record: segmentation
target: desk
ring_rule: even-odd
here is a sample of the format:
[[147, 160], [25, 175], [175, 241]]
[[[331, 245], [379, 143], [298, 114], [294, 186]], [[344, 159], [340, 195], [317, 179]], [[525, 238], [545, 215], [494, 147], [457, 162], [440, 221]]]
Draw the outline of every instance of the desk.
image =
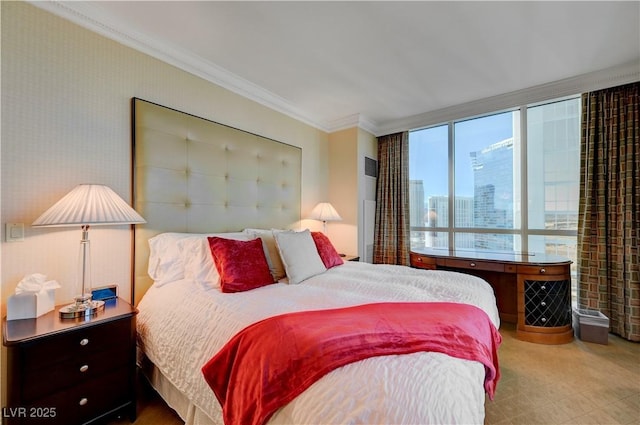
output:
[[511, 253], [497, 253], [468, 250], [452, 250], [432, 248], [413, 249], [410, 254], [411, 266], [416, 268], [437, 270], [450, 270], [475, 275], [487, 281], [494, 290], [501, 321], [517, 324], [517, 338], [526, 341], [547, 344], [560, 344], [569, 342], [573, 339], [571, 301], [571, 291], [570, 260], [559, 256], [542, 254], [526, 255]]

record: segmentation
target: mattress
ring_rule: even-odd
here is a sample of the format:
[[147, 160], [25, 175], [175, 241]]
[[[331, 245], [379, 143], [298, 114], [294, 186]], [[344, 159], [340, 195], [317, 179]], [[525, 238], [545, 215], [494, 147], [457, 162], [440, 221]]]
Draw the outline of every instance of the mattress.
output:
[[[283, 313], [353, 306], [376, 302], [433, 301], [466, 303], [483, 309], [497, 329], [500, 323], [493, 289], [480, 278], [455, 272], [418, 270], [402, 266], [347, 262], [297, 284], [278, 283], [239, 293], [223, 293], [216, 289], [207, 289], [185, 278], [160, 286], [152, 286], [138, 305], [139, 311], [137, 320], [139, 348], [171, 386], [214, 423], [222, 423], [221, 407], [202, 376], [201, 368], [235, 334], [254, 322]], [[270, 419], [269, 424], [297, 423], [483, 423], [485, 395], [483, 384], [486, 372], [482, 363], [450, 357], [441, 353], [421, 352], [411, 354], [374, 357], [346, 365], [325, 375], [292, 401], [278, 410]]]

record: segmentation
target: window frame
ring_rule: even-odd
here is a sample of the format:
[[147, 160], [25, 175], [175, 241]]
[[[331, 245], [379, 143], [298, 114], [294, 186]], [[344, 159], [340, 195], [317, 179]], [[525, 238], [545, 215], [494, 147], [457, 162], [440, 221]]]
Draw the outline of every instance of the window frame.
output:
[[[456, 234], [468, 233], [477, 234], [503, 234], [520, 236], [520, 249], [514, 252], [529, 254], [529, 240], [531, 236], [577, 237], [577, 230], [557, 229], [529, 229], [528, 170], [528, 131], [527, 127], [528, 119], [527, 112], [529, 108], [547, 105], [574, 99], [580, 99], [580, 94], [572, 95], [533, 103], [463, 118], [453, 119], [440, 123], [412, 129], [409, 133], [416, 132], [436, 127], [447, 126], [448, 136], [448, 195], [448, 213], [447, 226], [427, 227], [410, 226], [410, 232], [422, 232], [447, 233], [449, 249], [454, 249]], [[519, 111], [520, 165], [520, 228], [509, 229], [497, 228], [457, 227], [455, 221], [455, 124], [460, 122], [467, 121], [504, 113]], [[580, 110], [577, 116], [581, 117]]]

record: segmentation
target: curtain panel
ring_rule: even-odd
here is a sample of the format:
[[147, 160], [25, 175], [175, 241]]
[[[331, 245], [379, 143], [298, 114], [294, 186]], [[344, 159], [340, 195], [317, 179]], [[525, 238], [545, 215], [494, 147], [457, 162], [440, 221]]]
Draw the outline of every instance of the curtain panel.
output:
[[610, 331], [632, 341], [640, 341], [640, 260], [639, 256], [640, 232], [640, 82], [584, 94], [582, 100], [581, 171], [578, 227], [579, 307], [599, 310], [610, 318]]
[[409, 136], [407, 132], [378, 137], [378, 156], [379, 166], [377, 184], [373, 263], [409, 265], [410, 240], [409, 235], [410, 230], [409, 213]]

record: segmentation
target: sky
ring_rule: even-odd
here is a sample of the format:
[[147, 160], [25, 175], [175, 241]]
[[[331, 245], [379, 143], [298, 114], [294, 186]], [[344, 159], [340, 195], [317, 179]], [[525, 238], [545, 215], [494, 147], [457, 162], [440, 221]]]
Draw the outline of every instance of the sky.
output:
[[[513, 114], [518, 112], [508, 112], [454, 123], [454, 131], [456, 143], [456, 196], [474, 196], [473, 172], [471, 166], [470, 152], [477, 151], [487, 147], [494, 143], [513, 137]], [[441, 126], [410, 132], [410, 180], [423, 180], [425, 191], [425, 203], [429, 195], [448, 196], [448, 128], [446, 124]]]

